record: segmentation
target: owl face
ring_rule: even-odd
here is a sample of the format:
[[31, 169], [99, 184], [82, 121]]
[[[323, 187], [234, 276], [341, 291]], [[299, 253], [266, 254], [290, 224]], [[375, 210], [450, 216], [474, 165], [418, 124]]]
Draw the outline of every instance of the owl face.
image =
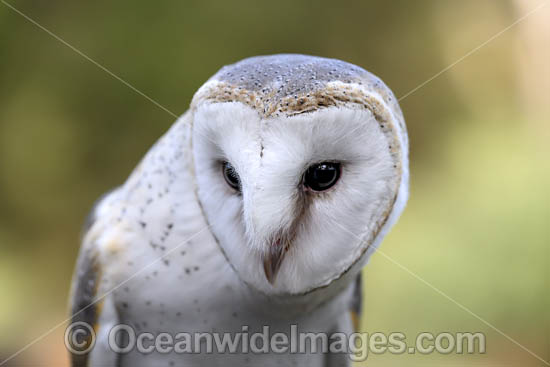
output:
[[395, 145], [401, 144], [396, 132], [385, 128], [369, 109], [352, 106], [332, 106], [295, 115], [262, 116], [256, 109], [243, 103], [234, 101], [221, 103], [203, 103], [194, 108], [192, 142], [199, 199], [209, 224], [226, 257], [243, 281], [267, 294], [300, 294], [328, 284], [342, 276], [354, 265], [366, 263], [368, 252], [376, 245], [403, 208], [406, 197], [406, 163], [398, 153], [396, 163]]

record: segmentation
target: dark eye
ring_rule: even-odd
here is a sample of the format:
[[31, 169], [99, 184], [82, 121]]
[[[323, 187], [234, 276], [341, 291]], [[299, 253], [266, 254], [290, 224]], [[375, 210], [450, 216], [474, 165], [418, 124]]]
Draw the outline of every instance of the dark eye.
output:
[[338, 180], [341, 174], [341, 170], [340, 163], [330, 162], [320, 162], [322, 163], [315, 164], [309, 167], [306, 172], [304, 178], [304, 185], [314, 191], [323, 191], [328, 189], [334, 185]]
[[228, 185], [234, 189], [240, 192], [240, 179], [236, 171], [232, 165], [228, 162], [223, 162], [222, 165], [222, 169], [224, 178]]

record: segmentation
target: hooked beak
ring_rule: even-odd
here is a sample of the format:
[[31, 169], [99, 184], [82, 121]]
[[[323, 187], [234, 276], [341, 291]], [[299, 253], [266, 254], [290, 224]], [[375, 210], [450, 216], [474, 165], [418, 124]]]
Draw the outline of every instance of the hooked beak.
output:
[[280, 268], [289, 245], [288, 241], [284, 241], [280, 238], [278, 238], [272, 242], [267, 253], [264, 256], [263, 262], [264, 272], [267, 279], [269, 283], [273, 285], [275, 281], [278, 272]]

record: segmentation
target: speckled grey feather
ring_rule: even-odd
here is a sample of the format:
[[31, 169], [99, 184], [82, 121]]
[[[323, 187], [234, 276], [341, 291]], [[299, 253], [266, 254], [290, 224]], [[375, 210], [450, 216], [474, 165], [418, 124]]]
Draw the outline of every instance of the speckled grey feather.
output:
[[372, 83], [380, 82], [380, 80], [360, 67], [335, 59], [293, 54], [276, 55], [252, 57], [224, 67], [210, 79], [223, 82], [252, 91], [268, 94], [275, 91], [274, 98], [279, 100], [288, 96], [297, 96], [324, 88], [328, 82], [335, 81], [361, 84], [372, 79]]
[[266, 117], [284, 114], [288, 116], [317, 110], [324, 107], [348, 105], [361, 105], [370, 109], [380, 122], [389, 119], [377, 100], [371, 94], [378, 96], [389, 108], [402, 129], [406, 130], [403, 116], [393, 92], [376, 76], [358, 66], [339, 60], [313, 56], [294, 54], [279, 54], [275, 55], [251, 57], [222, 68], [203, 85], [195, 95], [192, 102], [194, 108], [205, 101], [216, 102], [229, 102], [238, 101], [253, 107]]

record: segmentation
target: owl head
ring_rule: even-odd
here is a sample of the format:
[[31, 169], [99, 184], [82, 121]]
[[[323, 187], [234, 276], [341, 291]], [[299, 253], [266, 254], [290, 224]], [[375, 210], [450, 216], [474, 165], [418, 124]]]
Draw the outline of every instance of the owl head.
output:
[[275, 55], [250, 58], [223, 68], [198, 90], [192, 101], [192, 142], [198, 197], [207, 220], [224, 254], [241, 279], [250, 286], [267, 294], [303, 294], [328, 285], [346, 275], [357, 273], [403, 210], [408, 194], [408, 139], [402, 114], [393, 93], [376, 77], [359, 67], [338, 60], [299, 55]]

